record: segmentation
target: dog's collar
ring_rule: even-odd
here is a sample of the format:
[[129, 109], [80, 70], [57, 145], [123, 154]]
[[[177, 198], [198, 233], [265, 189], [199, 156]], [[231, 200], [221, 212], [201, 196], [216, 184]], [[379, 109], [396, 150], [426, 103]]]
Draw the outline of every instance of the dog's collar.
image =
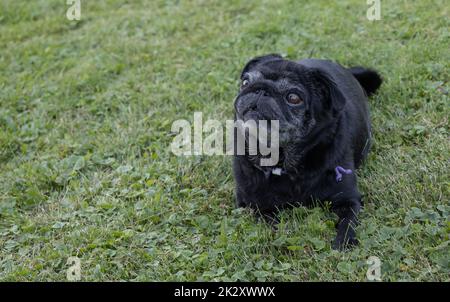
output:
[[[271, 168], [263, 168], [259, 166], [255, 165], [253, 166], [265, 174], [265, 178], [268, 179], [272, 174], [278, 176], [284, 175], [288, 173], [283, 169], [279, 167]], [[341, 182], [343, 178], [343, 174], [348, 175], [352, 174], [354, 172], [350, 169], [346, 169], [341, 166], [336, 166], [334, 170], [336, 175], [335, 180], [336, 178], [336, 182]]]
[[[343, 177], [343, 174], [348, 175], [352, 174], [354, 172], [350, 169], [346, 169], [341, 166], [336, 166], [338, 167], [335, 167], [336, 178], [336, 182], [341, 182]], [[286, 174], [286, 171], [281, 168], [277, 167], [275, 168], [270, 169], [272, 170], [263, 171], [265, 174], [266, 178], [267, 178], [272, 174], [279, 176]]]
[[276, 167], [277, 168], [273, 168], [271, 171], [272, 174], [280, 176], [283, 174], [287, 174], [286, 173], [282, 168]]

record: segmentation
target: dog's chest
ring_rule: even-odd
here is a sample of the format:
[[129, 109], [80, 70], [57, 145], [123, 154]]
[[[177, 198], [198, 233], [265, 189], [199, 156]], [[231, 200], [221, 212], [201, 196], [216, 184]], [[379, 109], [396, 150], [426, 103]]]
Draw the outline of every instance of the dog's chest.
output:
[[291, 179], [286, 175], [277, 175], [273, 174], [267, 177], [261, 177], [258, 182], [258, 185], [253, 187], [252, 196], [249, 196], [249, 198], [262, 204], [268, 204], [272, 203], [276, 206], [281, 206], [285, 204], [301, 203], [302, 189], [300, 181], [296, 181]]

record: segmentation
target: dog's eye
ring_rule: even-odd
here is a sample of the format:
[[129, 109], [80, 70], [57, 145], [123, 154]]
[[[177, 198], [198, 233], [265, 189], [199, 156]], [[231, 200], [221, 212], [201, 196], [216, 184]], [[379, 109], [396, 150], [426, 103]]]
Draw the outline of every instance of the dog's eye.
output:
[[298, 95], [294, 93], [290, 93], [287, 98], [287, 100], [290, 104], [297, 105], [303, 102], [303, 100]]
[[248, 79], [244, 79], [241, 84], [242, 89], [243, 88], [249, 85], [249, 83], [250, 83]]

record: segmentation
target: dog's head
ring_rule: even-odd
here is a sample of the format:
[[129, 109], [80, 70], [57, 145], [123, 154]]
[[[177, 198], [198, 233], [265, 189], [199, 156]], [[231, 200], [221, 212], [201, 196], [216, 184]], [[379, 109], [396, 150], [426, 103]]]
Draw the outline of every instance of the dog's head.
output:
[[238, 95], [235, 100], [235, 109], [236, 119], [246, 121], [279, 120], [279, 145], [283, 161], [281, 165], [288, 169], [295, 166], [306, 151], [326, 137], [333, 133], [326, 133], [336, 121], [336, 117], [345, 105], [345, 99], [331, 78], [323, 71], [306, 67], [296, 62], [287, 60], [278, 55], [269, 55], [255, 58], [248, 62], [241, 73], [241, 85]]

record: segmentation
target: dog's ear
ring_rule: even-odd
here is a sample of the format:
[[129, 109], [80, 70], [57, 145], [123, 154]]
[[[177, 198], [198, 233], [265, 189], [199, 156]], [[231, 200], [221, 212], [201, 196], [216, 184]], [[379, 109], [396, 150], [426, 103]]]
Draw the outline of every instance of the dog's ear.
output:
[[248, 72], [249, 70], [253, 68], [257, 65], [263, 63], [276, 60], [280, 60], [284, 58], [281, 55], [277, 54], [269, 54], [267, 55], [256, 57], [250, 60], [245, 66], [242, 72], [241, 73], [241, 78], [242, 78], [244, 74]]
[[346, 101], [345, 97], [331, 76], [325, 71], [317, 69], [313, 69], [312, 72], [313, 78], [317, 81], [322, 84], [323, 87], [327, 90], [328, 104], [327, 104], [332, 111], [334, 115], [344, 108]]

